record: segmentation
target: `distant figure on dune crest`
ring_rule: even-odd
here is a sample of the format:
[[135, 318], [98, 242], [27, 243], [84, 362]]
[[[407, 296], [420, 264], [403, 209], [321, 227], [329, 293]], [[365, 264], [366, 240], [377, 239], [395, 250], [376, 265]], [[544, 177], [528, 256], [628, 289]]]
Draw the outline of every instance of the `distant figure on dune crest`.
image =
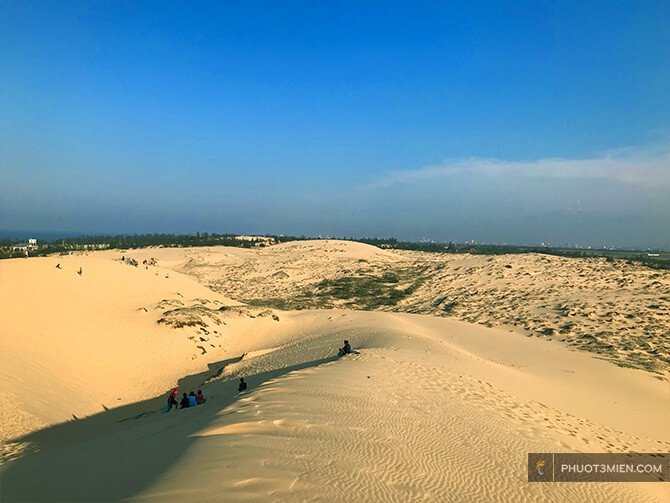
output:
[[82, 270], [81, 266], [77, 272], [80, 276], [83, 274], [83, 268]]
[[338, 354], [341, 356], [352, 353], [351, 352], [351, 346], [348, 340], [344, 340], [344, 345], [343, 347], [339, 349]]
[[244, 379], [245, 378], [240, 378], [240, 382], [238, 386], [238, 393], [247, 389], [247, 384]]
[[173, 404], [176, 411], [177, 407], [178, 409], [179, 404], [176, 399], [177, 394], [179, 389], [180, 388], [176, 387], [170, 392], [167, 402], [168, 411], [171, 411]]
[[189, 398], [185, 392], [184, 391], [180, 404], [181, 405], [180, 407], [181, 409], [185, 408], [189, 408]]
[[191, 391], [188, 397], [189, 403], [189, 407], [193, 407], [197, 406], [197, 399], [195, 393], [192, 391]]
[[202, 394], [202, 390], [198, 390], [197, 394], [196, 395], [196, 400], [198, 405], [203, 404], [206, 400], [203, 393]]
[[62, 268], [60, 263], [59, 262], [56, 266], [57, 269], [62, 269]]

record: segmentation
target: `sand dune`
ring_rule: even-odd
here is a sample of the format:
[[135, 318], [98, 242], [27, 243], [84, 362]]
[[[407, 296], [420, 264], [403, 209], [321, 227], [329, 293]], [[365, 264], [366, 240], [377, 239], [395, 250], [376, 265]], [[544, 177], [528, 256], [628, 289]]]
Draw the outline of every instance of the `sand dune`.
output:
[[169, 270], [128, 266], [117, 259], [116, 254], [93, 253], [89, 255], [0, 261], [0, 303], [3, 307], [0, 344], [0, 381], [7, 406], [1, 408], [3, 452], [12, 451], [6, 440], [37, 427], [71, 419], [154, 396], [169, 388], [178, 378], [206, 367], [202, 348], [215, 357], [226, 353], [222, 345], [231, 327], [245, 325], [247, 317], [236, 317], [226, 325], [217, 325], [213, 319], [207, 319], [208, 328], [196, 324], [177, 331], [170, 326], [169, 320], [198, 321], [199, 315], [192, 310], [211, 308], [218, 315], [220, 306], [236, 306], [240, 303], [222, 297], [189, 278]]
[[169, 266], [195, 278], [221, 294], [258, 305], [289, 309], [344, 307], [357, 309], [393, 311], [446, 316], [484, 325], [506, 327], [531, 335], [559, 341], [581, 350], [592, 352], [623, 366], [666, 374], [670, 369], [670, 340], [667, 336], [670, 316], [670, 273], [620, 261], [609, 262], [604, 259], [576, 259], [536, 254], [485, 256], [442, 254], [380, 249], [363, 244], [338, 241], [291, 242], [261, 249], [233, 249], [225, 247], [183, 250], [180, 259], [177, 251], [171, 249]]
[[[255, 282], [262, 286], [269, 271], [249, 261], [249, 249], [133, 250], [139, 262], [151, 256], [159, 258], [159, 267], [133, 267], [119, 261], [117, 251], [53, 258], [0, 261], [0, 299], [8, 314], [1, 319], [1, 390], [13, 407], [2, 415], [4, 462], [0, 478], [0, 500], [9, 501], [668, 501], [665, 484], [530, 484], [525, 481], [527, 452], [669, 452], [670, 397], [667, 382], [648, 372], [616, 366], [589, 353], [500, 329], [430, 315], [333, 309], [286, 311], [244, 306], [203, 286], [215, 266], [239, 259], [238, 267], [256, 267]], [[161, 414], [165, 392], [177, 382], [185, 390], [202, 388], [209, 399], [202, 407]], [[344, 264], [365, 260], [394, 265], [406, 259], [388, 251], [328, 242]], [[315, 271], [323, 245], [291, 243], [273, 251], [284, 259], [291, 248], [307, 279], [324, 273]], [[337, 359], [334, 351], [346, 337], [353, 342], [357, 354]], [[235, 389], [240, 375], [248, 380], [249, 390], [239, 395]], [[291, 277], [298, 274], [287, 259], [282, 269]], [[192, 270], [187, 277], [175, 270]]]

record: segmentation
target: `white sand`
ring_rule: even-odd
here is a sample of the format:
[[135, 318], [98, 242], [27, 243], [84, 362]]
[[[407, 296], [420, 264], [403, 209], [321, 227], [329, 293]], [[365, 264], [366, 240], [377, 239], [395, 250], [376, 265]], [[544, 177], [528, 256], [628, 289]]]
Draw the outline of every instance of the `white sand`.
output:
[[[1, 416], [6, 460], [0, 475], [1, 501], [542, 501], [668, 501], [667, 484], [527, 484], [525, 459], [528, 452], [617, 452], [670, 450], [670, 386], [650, 373], [623, 368], [555, 343], [452, 320], [420, 315], [332, 310], [272, 313], [218, 308], [235, 304], [178, 273], [161, 268], [134, 268], [114, 260], [120, 253], [104, 252], [83, 256], [0, 261], [0, 345], [0, 389], [12, 407]], [[178, 381], [184, 391], [201, 388], [210, 399], [204, 406], [165, 414], [153, 413], [163, 405], [166, 391]], [[183, 250], [143, 250], [149, 257], [161, 253], [161, 266], [183, 264]], [[206, 324], [174, 328], [156, 321], [167, 316], [179, 320], [205, 319]], [[351, 340], [358, 354], [335, 360], [332, 356], [344, 338]], [[239, 396], [235, 389], [239, 375], [247, 378], [249, 390]], [[357, 247], [339, 253], [378, 253]], [[164, 300], [181, 302], [183, 306], [160, 304]], [[305, 248], [295, 260], [307, 260]]]
[[[331, 296], [313, 296], [322, 280], [335, 281], [345, 278], [376, 278], [394, 274], [400, 281], [389, 286], [402, 290], [411, 286], [411, 292], [396, 304], [372, 306], [376, 309], [453, 317], [491, 327], [497, 326], [565, 343], [600, 355], [620, 365], [663, 373], [670, 371], [670, 341], [668, 337], [670, 313], [670, 272], [643, 267], [620, 260], [608, 262], [604, 259], [577, 259], [536, 254], [481, 256], [466, 254], [429, 253], [395, 250], [384, 250], [358, 243], [328, 240], [286, 243], [261, 249], [236, 249], [217, 247], [169, 251], [165, 265], [187, 274], [222, 294], [238, 300], [261, 301], [274, 306], [369, 309], [365, 302], [357, 298], [336, 299]], [[145, 249], [146, 257], [157, 252]]]
[[[168, 270], [136, 268], [110, 259], [118, 254], [93, 253], [85, 255], [0, 261], [0, 303], [3, 307], [0, 344], [0, 381], [7, 406], [2, 408], [2, 438], [7, 439], [39, 425], [59, 422], [121, 405], [125, 405], [163, 392], [181, 377], [204, 367], [204, 363], [196, 357], [201, 353], [191, 340], [156, 322], [156, 305], [165, 299], [176, 302], [205, 297], [224, 305], [238, 304], [210, 291], [190, 279]], [[224, 354], [223, 349], [208, 347], [212, 353]], [[84, 272], [81, 276], [76, 273], [81, 266]], [[62, 269], [54, 268], [60, 262]]]

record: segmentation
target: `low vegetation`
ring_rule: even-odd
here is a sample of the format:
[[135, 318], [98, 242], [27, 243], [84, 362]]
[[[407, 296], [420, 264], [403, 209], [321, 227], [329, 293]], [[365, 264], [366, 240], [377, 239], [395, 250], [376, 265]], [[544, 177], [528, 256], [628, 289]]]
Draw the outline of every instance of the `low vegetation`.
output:
[[254, 298], [245, 300], [249, 305], [258, 306], [265, 306], [283, 310], [298, 309], [343, 307], [355, 309], [372, 310], [387, 308], [395, 306], [402, 300], [413, 293], [422, 283], [421, 271], [405, 270], [403, 271], [388, 271], [378, 275], [367, 274], [357, 276], [347, 275], [334, 278], [326, 278], [309, 287], [305, 287], [290, 298]]
[[187, 307], [181, 307], [165, 311], [162, 317], [157, 320], [157, 323], [164, 324], [173, 328], [193, 327], [197, 326], [206, 327], [211, 323], [219, 325], [221, 321], [218, 316], [218, 312], [202, 305], [194, 305]]

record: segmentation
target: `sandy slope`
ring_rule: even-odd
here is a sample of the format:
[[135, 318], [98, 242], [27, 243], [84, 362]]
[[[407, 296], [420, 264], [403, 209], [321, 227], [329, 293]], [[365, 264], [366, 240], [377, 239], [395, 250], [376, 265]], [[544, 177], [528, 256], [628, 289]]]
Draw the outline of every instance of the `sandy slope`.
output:
[[[386, 250], [358, 243], [326, 240], [288, 243], [259, 249], [237, 249], [224, 247], [178, 250], [144, 250], [145, 255], [167, 256], [165, 265], [196, 278], [200, 282], [229, 297], [272, 307], [289, 309], [342, 307], [416, 313], [453, 317], [487, 326], [511, 327], [528, 334], [562, 342], [579, 349], [595, 353], [620, 365], [663, 373], [670, 371], [670, 272], [650, 269], [622, 261], [608, 262], [604, 259], [576, 259], [536, 254], [482, 256]], [[382, 299], [397, 290], [403, 292], [395, 302]], [[358, 288], [361, 278], [367, 281], [365, 288]]]
[[[176, 330], [156, 322], [167, 309], [198, 302], [192, 299], [208, 299], [216, 306], [240, 304], [224, 298], [183, 275], [158, 268], [131, 267], [115, 259], [118, 254], [96, 253], [83, 256], [6, 260], [0, 261], [0, 304], [4, 308], [0, 326], [0, 385], [5, 404], [0, 409], [2, 439], [6, 440], [37, 427], [78, 417], [155, 396], [168, 388], [182, 376], [206, 368], [202, 353], [204, 347], [215, 358], [226, 353], [220, 346], [229, 327], [223, 326], [202, 341], [186, 329]], [[3, 442], [3, 452], [11, 449]], [[82, 267], [82, 276], [76, 273]]]
[[[667, 383], [644, 371], [621, 368], [559, 344], [453, 320], [420, 315], [342, 310], [271, 312], [241, 308], [186, 277], [163, 268], [134, 268], [118, 261], [118, 253], [106, 252], [61, 258], [0, 261], [0, 300], [6, 313], [0, 321], [1, 391], [13, 408], [2, 416], [8, 459], [0, 474], [0, 501], [588, 501], [667, 501], [667, 484], [529, 484], [525, 482], [526, 452], [569, 451], [595, 452], [670, 451], [670, 390]], [[178, 381], [183, 390], [202, 388], [210, 399], [204, 406], [165, 414], [156, 413], [164, 402], [164, 391]], [[160, 254], [160, 266], [180, 267], [185, 257], [184, 250], [143, 250], [147, 256]], [[331, 355], [345, 337], [352, 341], [359, 354], [337, 360]], [[251, 388], [240, 396], [235, 390], [238, 376], [246, 376]], [[377, 251], [344, 248], [354, 261]], [[295, 260], [310, 260], [304, 249]], [[219, 253], [200, 249], [188, 254]], [[75, 413], [80, 419], [61, 423]], [[395, 260], [383, 251], [381, 260]], [[244, 249], [225, 253], [245, 255]]]

